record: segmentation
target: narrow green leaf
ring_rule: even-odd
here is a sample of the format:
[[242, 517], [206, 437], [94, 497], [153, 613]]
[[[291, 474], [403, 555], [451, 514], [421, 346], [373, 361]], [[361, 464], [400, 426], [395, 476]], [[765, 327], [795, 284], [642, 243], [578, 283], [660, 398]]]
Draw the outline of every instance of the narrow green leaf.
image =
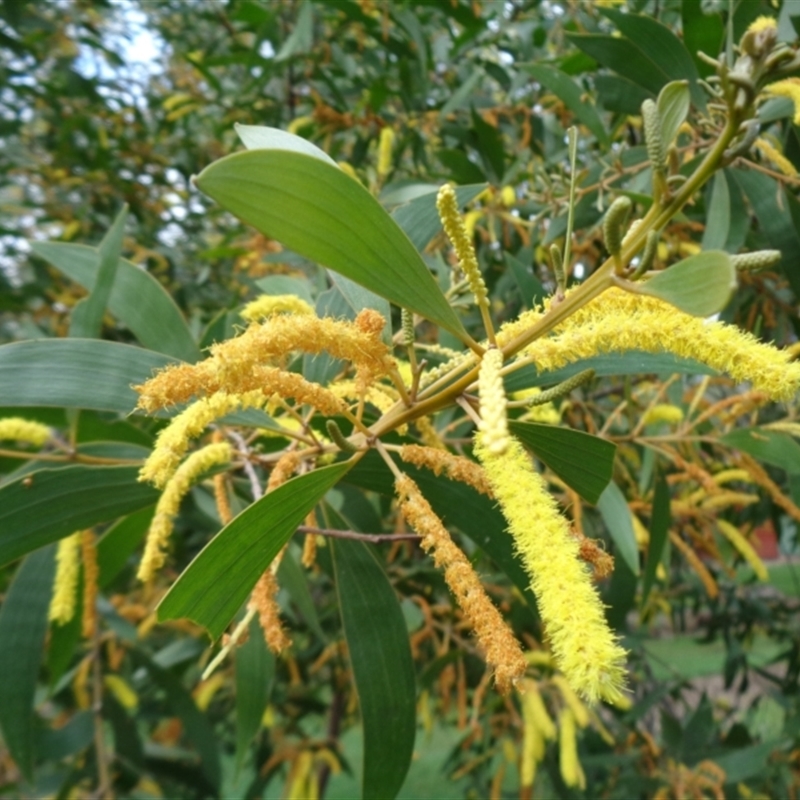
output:
[[680, 127], [686, 119], [690, 108], [690, 93], [688, 81], [684, 80], [678, 80], [666, 84], [660, 91], [657, 102], [657, 106], [661, 122], [661, 134], [664, 147], [668, 148], [674, 141]]
[[235, 615], [258, 579], [309, 512], [324, 495], [352, 466], [351, 462], [336, 464], [293, 478], [248, 507], [212, 539], [181, 575], [158, 606], [159, 620], [189, 618], [206, 628], [213, 639], [219, 638]]
[[[426, 248], [435, 235], [443, 229], [436, 207], [437, 189], [433, 187], [431, 191], [400, 206], [392, 212], [392, 217], [407, 235], [416, 249], [421, 252]], [[472, 200], [485, 190], [488, 184], [483, 183], [454, 187], [458, 203], [461, 208]]]
[[715, 176], [709, 192], [710, 199], [706, 215], [706, 223], [702, 241], [702, 247], [704, 251], [724, 248], [728, 240], [731, 221], [731, 202], [727, 179], [724, 172], [718, 172]]
[[472, 128], [474, 135], [477, 140], [477, 147], [486, 168], [493, 175], [496, 182], [501, 183], [505, 172], [505, 154], [502, 137], [498, 128], [488, 122], [472, 108], [471, 110]]
[[227, 156], [208, 167], [195, 179], [199, 188], [241, 219], [300, 254], [340, 273], [400, 306], [413, 310], [462, 338], [466, 335], [460, 321], [440, 290], [422, 259], [408, 238], [366, 189], [339, 169], [308, 155], [284, 150], [254, 150]]
[[652, 98], [652, 94], [629, 79], [618, 75], [606, 74], [593, 75], [593, 79], [599, 102], [607, 111], [639, 116], [642, 104], [645, 99]]
[[278, 572], [278, 581], [280, 586], [285, 587], [292, 601], [297, 607], [309, 628], [319, 637], [320, 641], [326, 641], [326, 637], [322, 629], [316, 607], [309, 588], [306, 571], [303, 570], [297, 562], [293, 553], [288, 549], [281, 560]]
[[597, 377], [624, 375], [659, 374], [668, 375], [677, 373], [684, 374], [703, 374], [718, 375], [716, 371], [694, 360], [681, 358], [670, 353], [650, 353], [639, 351], [630, 351], [622, 353], [612, 353], [581, 360], [557, 370], [539, 373], [534, 366], [524, 367], [509, 374], [504, 380], [506, 392], [514, 392], [533, 387], [555, 385], [587, 369], [593, 369]]
[[632, 522], [630, 510], [623, 494], [616, 483], [611, 481], [603, 492], [597, 504], [598, 508], [610, 535], [620, 555], [632, 573], [637, 576], [640, 574], [639, 555]]
[[549, 467], [583, 498], [593, 504], [597, 503], [612, 477], [616, 446], [608, 441], [584, 432], [545, 424], [512, 421], [508, 424], [513, 433]]
[[364, 757], [362, 797], [366, 800], [392, 800], [400, 790], [410, 765], [415, 737], [415, 685], [414, 670], [405, 622], [396, 594], [382, 568], [368, 547], [360, 542], [333, 538], [331, 545], [339, 604], [364, 725]]
[[8, 563], [27, 553], [82, 529], [114, 519], [155, 503], [159, 495], [154, 488], [137, 481], [138, 470], [134, 467], [103, 467], [75, 465], [59, 469], [43, 469], [0, 487], [0, 564]]
[[190, 693], [186, 690], [180, 680], [168, 670], [162, 668], [147, 656], [143, 651], [135, 649], [135, 658], [143, 663], [153, 680], [164, 692], [166, 700], [174, 713], [180, 719], [186, 736], [196, 749], [199, 756], [199, 768], [217, 797], [221, 779], [221, 767], [216, 737], [210, 721], [198, 708]]
[[755, 427], [754, 428], [734, 430], [720, 438], [720, 443], [742, 451], [766, 463], [780, 468], [791, 474], [800, 474], [800, 445], [789, 435], [781, 432]]
[[594, 105], [587, 101], [584, 90], [569, 77], [554, 67], [543, 64], [520, 64], [520, 68], [531, 74], [533, 78], [555, 94], [595, 136], [602, 143], [608, 143], [608, 134]]
[[97, 542], [97, 557], [99, 572], [98, 582], [101, 588], [107, 587], [122, 570], [143, 539], [151, 523], [154, 513], [154, 507], [142, 509], [122, 519], [108, 529]]
[[313, 6], [309, 0], [304, 0], [301, 4], [292, 31], [284, 41], [281, 48], [275, 57], [276, 64], [289, 59], [294, 55], [309, 52], [313, 45]]
[[309, 141], [301, 137], [277, 128], [262, 126], [246, 125], [235, 123], [234, 128], [242, 142], [248, 150], [269, 149], [287, 150], [312, 156], [333, 166], [337, 166], [335, 161], [321, 149]]
[[34, 698], [47, 630], [47, 618], [54, 574], [54, 548], [50, 547], [31, 554], [20, 566], [0, 608], [0, 668], [0, 722], [6, 747], [19, 768], [28, 779], [32, 780], [35, 755], [35, 718]]
[[156, 370], [178, 362], [160, 353], [114, 342], [88, 339], [40, 339], [23, 341], [0, 346], [0, 406], [38, 407], [49, 406], [109, 411], [127, 414], [135, 408], [138, 397], [130, 385], [144, 383]]
[[268, 703], [275, 671], [275, 657], [267, 647], [261, 627], [257, 619], [250, 622], [249, 637], [245, 643], [235, 649], [236, 709], [236, 767], [240, 769], [248, 748], [261, 726], [262, 719]]
[[111, 227], [101, 242], [97, 252], [98, 264], [95, 281], [89, 296], [78, 302], [72, 311], [69, 335], [73, 338], [100, 338], [102, 322], [115, 279], [121, 251], [128, 206], [124, 205]]
[[670, 523], [670, 497], [668, 488], [663, 476], [658, 476], [655, 483], [655, 490], [652, 508], [652, 514], [649, 532], [650, 536], [643, 578], [641, 608], [645, 607], [648, 595], [656, 577], [656, 573], [667, 540]]
[[521, 297], [524, 307], [528, 309], [534, 308], [536, 304], [542, 301], [546, 295], [545, 289], [533, 272], [514, 256], [509, 253], [504, 253], [506, 265], [514, 277], [520, 292]]
[[[108, 311], [131, 332], [145, 348], [189, 362], [198, 361], [201, 355], [184, 318], [171, 296], [151, 274], [125, 259], [119, 259], [116, 275], [108, 302]], [[34, 242], [30, 244], [33, 252], [48, 261], [62, 273], [88, 290], [94, 288], [98, 269], [98, 250], [88, 246], [64, 242]]]
[[710, 250], [690, 257], [658, 273], [650, 279], [630, 285], [634, 291], [661, 299], [692, 315], [705, 317], [719, 312], [724, 308], [736, 286], [736, 271], [727, 253], [719, 250]]

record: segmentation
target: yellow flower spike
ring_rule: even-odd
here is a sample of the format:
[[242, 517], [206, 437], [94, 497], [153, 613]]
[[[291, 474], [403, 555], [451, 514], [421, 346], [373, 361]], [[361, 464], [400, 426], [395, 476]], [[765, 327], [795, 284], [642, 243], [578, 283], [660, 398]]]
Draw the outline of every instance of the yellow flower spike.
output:
[[108, 674], [103, 676], [103, 684], [114, 696], [119, 703], [126, 709], [130, 711], [135, 710], [138, 706], [139, 699], [137, 694], [133, 688], [119, 675]]
[[574, 690], [591, 702], [603, 699], [612, 700], [622, 693], [624, 685], [624, 667], [626, 654], [607, 625], [601, 600], [593, 583], [590, 569], [579, 559], [579, 544], [546, 487], [543, 478], [535, 472], [521, 445], [511, 437], [505, 454], [494, 455], [479, 434], [475, 452], [489, 479], [531, 582], [556, 662]]
[[580, 728], [586, 728], [590, 723], [590, 716], [589, 711], [574, 691], [563, 675], [556, 674], [552, 678], [552, 682], [558, 688], [565, 703], [570, 709], [577, 724]]
[[660, 423], [677, 424], [684, 420], [684, 412], [680, 407], [669, 404], [657, 404], [646, 411], [644, 419], [644, 424], [655, 424]]
[[746, 469], [731, 469], [723, 470], [713, 475], [713, 479], [716, 484], [721, 485], [735, 481], [755, 483], [755, 481], [753, 477]]
[[481, 420], [479, 427], [484, 445], [493, 456], [500, 455], [506, 451], [509, 445], [510, 439], [507, 421], [507, 402], [501, 374], [503, 359], [502, 351], [496, 349], [489, 349], [482, 359], [479, 375], [480, 412]]
[[795, 111], [793, 120], [795, 125], [800, 125], [800, 78], [792, 77], [775, 82], [765, 87], [764, 92], [771, 95], [788, 97], [792, 101]]
[[726, 537], [747, 563], [751, 565], [758, 579], [765, 582], [769, 580], [769, 574], [767, 568], [750, 543], [734, 525], [727, 521], [722, 519], [717, 519], [716, 524], [719, 531]]
[[377, 174], [381, 177], [388, 175], [392, 168], [392, 150], [395, 138], [394, 130], [388, 125], [381, 129], [378, 148], [378, 155]]
[[315, 314], [314, 309], [305, 301], [295, 295], [270, 295], [264, 294], [247, 304], [240, 312], [240, 316], [244, 319], [251, 322], [259, 322], [279, 313], [298, 314]]
[[77, 588], [80, 563], [81, 540], [82, 532], [77, 532], [59, 541], [56, 557], [56, 570], [53, 587], [53, 594], [49, 608], [48, 619], [60, 625], [64, 625], [71, 621], [75, 614]]
[[484, 472], [480, 466], [470, 459], [465, 457], [456, 455], [442, 449], [417, 445], [404, 445], [399, 453], [400, 457], [404, 462], [429, 469], [437, 476], [443, 474], [449, 479], [467, 484], [480, 493], [491, 496], [491, 488]]
[[767, 140], [763, 137], [760, 137], [755, 140], [754, 147], [783, 174], [792, 177], [796, 177], [799, 173], [790, 160]]
[[415, 482], [405, 474], [395, 480], [395, 488], [402, 514], [409, 524], [423, 537], [421, 545], [425, 551], [431, 553], [437, 567], [443, 569], [445, 579], [465, 617], [474, 631], [477, 639], [484, 652], [487, 664], [494, 670], [495, 681], [499, 691], [505, 693], [524, 675], [526, 663], [519, 644], [502, 616], [490, 600], [469, 560], [462, 550], [456, 546], [447, 530], [422, 494]]
[[747, 33], [758, 33], [767, 30], [777, 30], [777, 20], [771, 16], [761, 15], [747, 28]]
[[523, 736], [520, 757], [520, 781], [521, 787], [531, 787], [535, 779], [538, 764], [544, 758], [546, 746], [542, 733], [529, 713], [526, 713], [526, 707], [523, 702]]
[[[663, 301], [612, 288], [578, 310], [554, 330], [551, 336], [538, 339], [525, 348], [524, 355], [534, 360], [540, 372], [548, 372], [600, 354], [638, 350], [653, 353], [671, 352], [681, 357], [696, 360], [729, 375], [736, 381], [749, 381], [755, 390], [763, 392], [776, 401], [790, 401], [800, 390], [800, 363], [792, 361], [790, 353], [760, 342], [752, 335], [722, 322], [710, 322], [684, 313]], [[503, 345], [541, 316], [541, 312], [527, 313], [512, 327], [500, 331], [497, 343]]]
[[446, 184], [440, 188], [437, 198], [437, 207], [444, 229], [454, 248], [461, 268], [468, 280], [472, 292], [478, 304], [485, 303], [488, 293], [476, 257], [473, 245], [468, 235], [459, 211], [457, 198], [453, 186]]
[[557, 729], [548, 712], [538, 688], [538, 682], [529, 679], [524, 682], [524, 692], [522, 696], [523, 715], [527, 720], [527, 714], [546, 740], [555, 740], [557, 736]]
[[178, 512], [183, 498], [197, 479], [205, 472], [218, 465], [228, 463], [231, 458], [231, 448], [227, 441], [208, 445], [191, 454], [178, 469], [166, 485], [157, 505], [147, 536], [144, 553], [136, 576], [144, 583], [150, 583], [166, 559], [166, 546], [173, 527], [173, 521]]
[[30, 444], [36, 447], [41, 447], [47, 442], [51, 435], [51, 429], [44, 424], [19, 417], [0, 418], [0, 441], [5, 440], [20, 442]]
[[577, 734], [574, 715], [569, 708], [564, 708], [559, 717], [560, 736], [559, 741], [559, 765], [562, 778], [568, 787], [577, 787], [584, 791], [586, 787], [586, 780], [578, 757], [577, 742]]

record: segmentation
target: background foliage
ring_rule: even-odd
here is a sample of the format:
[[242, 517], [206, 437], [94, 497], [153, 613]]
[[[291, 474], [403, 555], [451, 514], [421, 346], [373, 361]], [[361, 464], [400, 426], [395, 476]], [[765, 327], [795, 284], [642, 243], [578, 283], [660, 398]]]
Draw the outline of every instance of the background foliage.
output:
[[[679, 156], [688, 166], [714, 133], [702, 124], [707, 101], [697, 81], [711, 72], [697, 50], [716, 56], [724, 47], [729, 3], [670, 0], [591, 2], [420, 0], [413, 2], [102, 2], [28, 3], [5, 0], [0, 11], [0, 339], [0, 417], [20, 415], [52, 425], [63, 439], [49, 461], [6, 442], [0, 454], [0, 546], [4, 602], [0, 618], [0, 718], [6, 743], [0, 759], [0, 785], [8, 796], [90, 797], [104, 771], [115, 797], [304, 797], [318, 786], [329, 799], [359, 792], [369, 691], [396, 691], [398, 707], [416, 706], [415, 756], [400, 797], [517, 796], [523, 723], [518, 700], [497, 695], [436, 569], [414, 546], [336, 541], [320, 552], [318, 569], [300, 570], [296, 544], [281, 569], [282, 605], [295, 645], [276, 661], [257, 630], [211, 678], [199, 680], [210, 654], [206, 635], [187, 621], [156, 624], [153, 609], [168, 585], [221, 526], [210, 491], [199, 485], [183, 506], [167, 576], [151, 597], [134, 580], [138, 549], [157, 494], [134, 477], [160, 423], [129, 413], [137, 401], [130, 387], [173, 358], [195, 361], [204, 347], [234, 333], [239, 305], [261, 292], [298, 291], [333, 313], [352, 317], [357, 304], [320, 268], [241, 224], [190, 185], [191, 176], [238, 147], [234, 125], [270, 125], [300, 134], [351, 167], [405, 228], [437, 275], [444, 269], [437, 227], [411, 201], [444, 181], [476, 186], [464, 196], [496, 315], [500, 321], [554, 290], [545, 250], [566, 230], [567, 126], [581, 128], [573, 281], [586, 277], [604, 255], [598, 224], [613, 190], [644, 204], [650, 183], [638, 109], [670, 80], [690, 80], [694, 110], [679, 139]], [[632, 652], [633, 706], [627, 710], [599, 709], [579, 738], [588, 796], [794, 796], [798, 785], [798, 581], [794, 558], [800, 509], [800, 450], [796, 407], [760, 409], [730, 402], [731, 385], [688, 364], [628, 357], [597, 364], [599, 380], [561, 404], [555, 418], [618, 444], [612, 483], [594, 507], [564, 487], [587, 535], [603, 539], [616, 558], [616, 573], [602, 586], [610, 618]], [[664, 265], [703, 249], [781, 249], [778, 268], [746, 277], [722, 317], [782, 346], [800, 335], [800, 206], [796, 197], [800, 147], [790, 101], [776, 97], [759, 108], [763, 136], [789, 163], [758, 149], [720, 173], [668, 228], [658, 255]], [[485, 533], [504, 527], [496, 508], [421, 474], [419, 481], [441, 514], [461, 532], [490, 592], [527, 646], [542, 640], [534, 606], [515, 560]], [[100, 634], [82, 640], [79, 624], [47, 627], [55, 539], [91, 525], [99, 531]], [[118, 272], [98, 339], [129, 346], [115, 350], [67, 339], [72, 311], [93, 283], [93, 248], [103, 242], [124, 202], [129, 208]], [[327, 497], [325, 526], [386, 533], [394, 523], [389, 491], [375, 469], [359, 466]], [[714, 525], [720, 518], [774, 546], [768, 581], [758, 581]], [[357, 664], [371, 664], [370, 639], [391, 645], [409, 632], [415, 681], [404, 686], [403, 670], [359, 678]], [[777, 16], [783, 41], [796, 40], [792, 2], [733, 2], [734, 40], [762, 13]], [[556, 745], [550, 743], [532, 795], [570, 797], [581, 793], [564, 785]], [[720, 507], [707, 492], [712, 477], [734, 468], [736, 497]], [[378, 170], [378, 140], [386, 126], [395, 132], [389, 171]], [[356, 591], [387, 610], [376, 625]], [[345, 564], [363, 577], [357, 585], [338, 579]], [[47, 501], [26, 505], [29, 480]], [[680, 419], [656, 413], [664, 405], [680, 409]], [[547, 666], [536, 672], [549, 692]]]

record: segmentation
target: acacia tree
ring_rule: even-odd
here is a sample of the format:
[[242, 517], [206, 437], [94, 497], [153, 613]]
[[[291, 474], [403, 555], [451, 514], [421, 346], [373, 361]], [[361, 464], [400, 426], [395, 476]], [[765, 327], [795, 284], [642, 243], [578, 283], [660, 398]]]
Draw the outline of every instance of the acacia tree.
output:
[[[5, 344], [0, 346], [2, 463], [0, 552], [10, 581], [0, 616], [0, 718], [15, 792], [93, 795], [353, 796], [484, 794], [722, 796], [731, 785], [785, 794], [795, 785], [792, 756], [797, 668], [790, 570], [767, 569], [750, 540], [773, 528], [791, 548], [798, 509], [795, 397], [798, 391], [794, 131], [798, 60], [789, 10], [742, 3], [732, 16], [691, 3], [573, 4], [364, 3], [195, 6], [167, 3], [140, 8], [169, 61], [126, 106], [118, 73], [85, 78], [87, 48], [107, 53], [117, 8], [8, 7], [3, 34], [9, 57], [8, 119], [4, 191], [28, 211], [8, 227], [10, 248], [31, 236], [31, 262], [6, 265]], [[724, 711], [688, 683], [719, 672], [732, 690], [759, 689]], [[70, 241], [101, 234], [97, 248]]]

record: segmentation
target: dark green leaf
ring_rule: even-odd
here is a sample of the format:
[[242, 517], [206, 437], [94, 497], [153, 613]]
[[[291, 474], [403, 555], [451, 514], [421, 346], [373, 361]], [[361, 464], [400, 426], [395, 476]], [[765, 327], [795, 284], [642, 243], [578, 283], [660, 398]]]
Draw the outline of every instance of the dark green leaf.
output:
[[122, 570], [143, 539], [150, 525], [155, 508], [144, 508], [119, 521], [109, 528], [97, 542], [97, 558], [99, 570], [99, 576], [98, 581], [101, 588], [107, 587]]
[[10, 587], [0, 610], [0, 676], [0, 718], [5, 744], [22, 773], [31, 781], [35, 756], [35, 721], [34, 697], [48, 624], [47, 620], [54, 574], [54, 548], [50, 547], [32, 554], [22, 563]]
[[268, 703], [275, 671], [275, 658], [266, 645], [263, 632], [257, 619], [253, 619], [250, 624], [248, 640], [235, 649], [236, 709], [236, 766], [240, 769], [248, 747], [261, 727], [262, 719]]
[[706, 77], [713, 73], [713, 67], [705, 62], [697, 56], [699, 50], [715, 59], [723, 50], [724, 26], [721, 15], [717, 12], [708, 13], [704, 3], [693, 0], [682, 0], [682, 29], [684, 45], [693, 58], [696, 67], [701, 77]]
[[479, 114], [473, 108], [471, 112], [472, 127], [476, 137], [479, 152], [485, 165], [493, 175], [497, 183], [502, 181], [505, 171], [505, 155], [502, 137], [499, 130], [493, 125], [488, 122]]
[[529, 73], [536, 80], [557, 96], [594, 135], [602, 143], [608, 143], [608, 135], [596, 109], [586, 98], [584, 90], [565, 74], [554, 67], [543, 64], [523, 64], [519, 66]]
[[512, 432], [567, 484], [590, 503], [596, 504], [611, 479], [616, 446], [608, 441], [584, 432], [545, 424], [511, 421], [509, 425]]
[[718, 249], [699, 253], [657, 273], [647, 280], [633, 285], [638, 292], [656, 297], [669, 303], [690, 315], [706, 317], [719, 312], [724, 308], [736, 286], [736, 271], [727, 253]]
[[[152, 275], [125, 259], [120, 259], [108, 304], [108, 311], [134, 334], [145, 348], [190, 362], [200, 359], [200, 352], [182, 315], [171, 296]], [[98, 251], [91, 247], [63, 242], [31, 242], [32, 251], [48, 261], [65, 275], [90, 291], [96, 280]]]
[[667, 540], [670, 523], [670, 497], [667, 485], [663, 477], [659, 476], [656, 480], [649, 533], [650, 537], [642, 585], [642, 591], [641, 608], [645, 607], [648, 595], [655, 579], [657, 569]]
[[102, 322], [115, 279], [121, 251], [125, 224], [129, 207], [125, 205], [103, 239], [97, 251], [97, 267], [94, 283], [89, 296], [79, 301], [72, 310], [69, 334], [71, 338], [99, 338], [102, 327]]
[[[441, 220], [436, 209], [437, 189], [433, 190], [398, 207], [392, 212], [392, 216], [397, 224], [405, 231], [415, 248], [419, 251], [423, 251], [438, 232], [442, 230]], [[462, 207], [475, 198], [488, 186], [485, 182], [480, 184], [455, 187], [458, 204]]]
[[130, 385], [144, 382], [158, 369], [177, 362], [165, 355], [140, 348], [113, 342], [88, 339], [40, 339], [19, 342], [0, 346], [0, 406], [51, 406], [112, 411], [124, 414], [132, 412], [139, 398]]
[[401, 788], [410, 764], [415, 738], [415, 687], [414, 670], [404, 618], [394, 590], [381, 567], [368, 547], [360, 542], [332, 538], [331, 544], [340, 609], [364, 725], [364, 765], [362, 797], [369, 800], [393, 799]]
[[0, 564], [8, 563], [29, 552], [77, 531], [127, 514], [155, 503], [158, 493], [150, 486], [137, 481], [138, 470], [133, 467], [102, 467], [76, 465], [58, 469], [43, 469], [0, 487]]
[[630, 510], [623, 494], [617, 485], [612, 481], [607, 485], [598, 502], [597, 506], [612, 540], [615, 544], [618, 552], [632, 573], [637, 576], [640, 574], [639, 555]]
[[463, 327], [411, 242], [366, 189], [339, 169], [309, 155], [283, 150], [254, 150], [228, 156], [207, 167], [196, 180], [198, 187], [230, 211], [265, 234], [275, 238], [296, 252], [340, 273], [402, 307], [415, 311], [459, 336], [464, 336]]
[[641, 106], [645, 99], [652, 98], [654, 95], [627, 78], [621, 76], [606, 74], [599, 74], [594, 76], [594, 82], [600, 104], [609, 111], [631, 115], [640, 115]]
[[298, 564], [293, 554], [289, 548], [285, 553], [281, 561], [278, 572], [279, 585], [286, 588], [292, 601], [297, 607], [309, 628], [319, 637], [320, 641], [325, 641], [326, 637], [321, 627], [316, 607], [309, 588], [306, 573]]
[[544, 299], [546, 295], [545, 289], [534, 273], [515, 257], [509, 253], [505, 253], [505, 260], [506, 264], [514, 276], [520, 291], [523, 306], [528, 309], [532, 308]]
[[766, 463], [780, 468], [791, 474], [800, 474], [800, 445], [790, 435], [780, 432], [757, 427], [746, 429], [737, 429], [719, 438], [722, 444], [742, 451]]
[[258, 579], [309, 512], [324, 495], [353, 466], [349, 461], [316, 470], [290, 480], [248, 507], [218, 533], [198, 555], [181, 575], [158, 606], [158, 619], [190, 618], [207, 629], [213, 639], [219, 638], [245, 600]]

